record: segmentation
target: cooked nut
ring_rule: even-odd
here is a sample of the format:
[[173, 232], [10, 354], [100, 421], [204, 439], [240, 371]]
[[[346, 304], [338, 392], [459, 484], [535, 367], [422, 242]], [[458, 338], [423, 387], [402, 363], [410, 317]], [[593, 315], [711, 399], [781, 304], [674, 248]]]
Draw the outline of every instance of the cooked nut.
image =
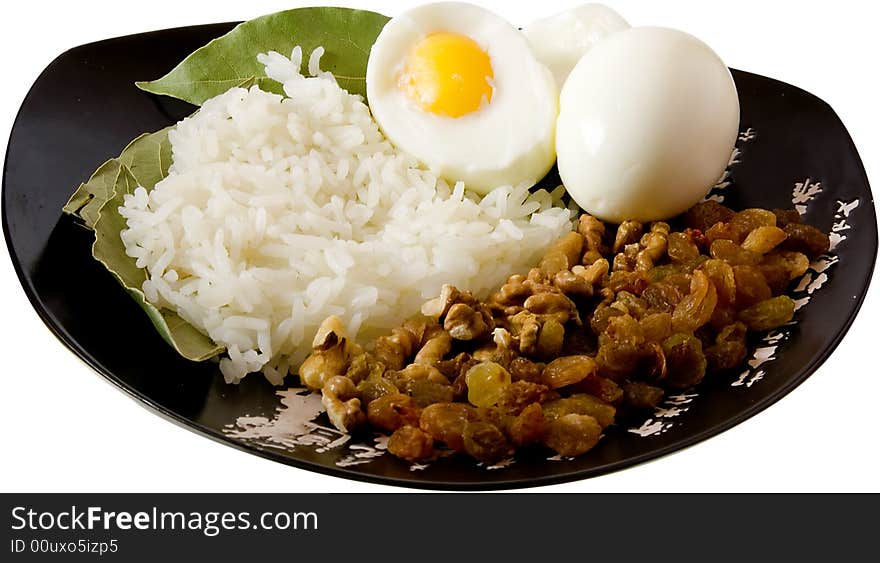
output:
[[435, 336], [429, 339], [416, 355], [414, 361], [415, 364], [431, 364], [441, 360], [451, 351], [452, 345], [452, 337], [444, 330]]
[[343, 347], [334, 347], [326, 351], [313, 352], [300, 366], [298, 372], [301, 381], [303, 385], [312, 390], [318, 390], [322, 388], [327, 380], [334, 376], [343, 375], [346, 371], [348, 360], [345, 354]]
[[[593, 296], [593, 287], [591, 283], [587, 281], [584, 277], [576, 275], [572, 270], [564, 270], [559, 272], [554, 276], [553, 283], [557, 288], [567, 295], [583, 298], [587, 298]], [[578, 268], [583, 268], [583, 266], [575, 266]]]
[[661, 222], [656, 222], [651, 225], [650, 232], [643, 235], [640, 241], [640, 245], [641, 249], [637, 255], [635, 269], [641, 271], [646, 271], [651, 269], [667, 252], [667, 237], [669, 233], [669, 228], [668, 224]]
[[601, 283], [609, 271], [609, 263], [606, 259], [602, 258], [581, 269], [573, 269], [572, 271], [577, 275], [584, 278], [587, 282], [595, 286]]
[[626, 245], [636, 243], [642, 234], [643, 226], [641, 222], [628, 220], [621, 223], [618, 228], [612, 250], [616, 254], [622, 251]]
[[506, 329], [498, 327], [493, 332], [493, 343], [484, 345], [473, 353], [472, 359], [477, 363], [487, 361], [498, 363], [503, 366], [507, 366], [516, 355], [514, 347], [517, 343], [518, 339], [510, 334]]
[[374, 361], [369, 354], [362, 352], [351, 357], [348, 366], [344, 375], [356, 384], [367, 378], [371, 372], [373, 368]]
[[328, 379], [322, 389], [322, 403], [326, 410], [328, 417], [335, 427], [343, 432], [348, 432], [361, 425], [366, 421], [366, 416], [361, 408], [361, 403], [357, 396], [357, 390], [355, 385], [349, 378], [342, 376], [335, 376]]
[[341, 320], [335, 316], [330, 316], [322, 322], [313, 340], [313, 352], [300, 366], [298, 372], [301, 382], [310, 389], [315, 390], [321, 389], [329, 378], [346, 373], [353, 354], [361, 354], [360, 347], [348, 341]]
[[493, 296], [491, 301], [505, 306], [518, 304], [521, 305], [526, 298], [531, 294], [531, 290], [530, 286], [525, 284], [527, 277], [520, 275], [515, 275], [510, 277], [504, 285]]
[[456, 301], [460, 294], [459, 290], [450, 284], [444, 284], [441, 289], [440, 296], [425, 302], [421, 308], [421, 312], [426, 316], [437, 319], [441, 318]]
[[577, 315], [576, 307], [572, 301], [564, 295], [559, 293], [543, 293], [530, 296], [524, 303], [525, 309], [531, 313], [538, 315], [551, 315], [557, 319], [560, 323], [564, 323]]
[[537, 354], [537, 340], [540, 329], [540, 323], [536, 315], [528, 311], [523, 311], [509, 319], [510, 324], [518, 343], [519, 352], [524, 355], [531, 356]]
[[378, 361], [384, 364], [388, 369], [399, 370], [405, 365], [415, 352], [419, 344], [420, 338], [407, 329], [402, 327], [392, 329], [391, 335], [387, 336], [379, 337], [376, 341], [374, 353]]
[[603, 242], [603, 238], [605, 234], [605, 226], [601, 221], [586, 213], [580, 216], [578, 223], [578, 231], [584, 239], [584, 250], [587, 252], [592, 252], [600, 256], [604, 253]]
[[469, 305], [462, 303], [455, 303], [447, 312], [444, 322], [443, 327], [453, 339], [466, 341], [480, 338], [489, 333], [492, 328], [487, 322], [486, 316]]
[[326, 350], [337, 345], [340, 341], [346, 337], [346, 332], [343, 322], [338, 316], [333, 315], [326, 318], [319, 327], [313, 339], [312, 346], [313, 350]]
[[559, 251], [551, 251], [542, 258], [539, 264], [540, 270], [549, 276], [551, 276], [560, 271], [563, 271], [571, 267], [564, 253]]
[[615, 255], [612, 264], [612, 271], [625, 271], [630, 272], [635, 270], [639, 251], [639, 245], [635, 243], [626, 245], [623, 249], [623, 251]]
[[579, 232], [569, 232], [558, 240], [550, 247], [539, 265], [540, 270], [548, 276], [552, 276], [560, 271], [567, 270], [580, 262], [584, 244], [584, 238]]
[[395, 384], [398, 388], [406, 388], [411, 382], [419, 380], [426, 380], [438, 383], [448, 384], [449, 380], [436, 368], [430, 365], [414, 363], [407, 366], [402, 370], [394, 372], [392, 376]]

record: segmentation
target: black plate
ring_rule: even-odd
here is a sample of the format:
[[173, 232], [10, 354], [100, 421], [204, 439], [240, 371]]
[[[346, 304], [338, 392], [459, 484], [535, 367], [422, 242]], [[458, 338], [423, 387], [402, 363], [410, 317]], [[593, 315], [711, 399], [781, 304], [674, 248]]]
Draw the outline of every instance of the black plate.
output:
[[[195, 364], [179, 358], [159, 337], [146, 318], [89, 252], [93, 236], [59, 211], [78, 183], [140, 133], [160, 129], [193, 111], [187, 104], [145, 94], [132, 86], [135, 80], [159, 77], [194, 49], [229, 30], [233, 24], [218, 24], [141, 34], [85, 45], [64, 53], [43, 72], [24, 101], [10, 138], [3, 180], [3, 228], [17, 273], [38, 314], [66, 345], [106, 378], [159, 413], [191, 429], [244, 450], [291, 465], [344, 477], [415, 487], [477, 489], [533, 486], [591, 477], [659, 457], [718, 434], [769, 406], [808, 377], [834, 349], [855, 317], [866, 292], [877, 251], [876, 215], [865, 172], [847, 131], [828, 104], [797, 88], [749, 73], [734, 71], [741, 102], [742, 130], [730, 177], [713, 192], [733, 207], [790, 207], [794, 191], [807, 200], [806, 220], [843, 238], [826, 262], [817, 264], [796, 292], [796, 298], [811, 301], [798, 311], [796, 323], [753, 343], [757, 354], [742, 374], [715, 378], [691, 392], [669, 399], [652, 417], [614, 426], [592, 453], [575, 460], [548, 460], [546, 455], [528, 454], [505, 466], [490, 469], [456, 457], [442, 459], [424, 468], [413, 468], [383, 452], [372, 438], [340, 444], [334, 433], [312, 426], [308, 438], [320, 444], [287, 448], [269, 437], [248, 439], [234, 433], [237, 418], [246, 415], [272, 417], [280, 404], [276, 390], [256, 375], [237, 386], [225, 385], [214, 363]], [[844, 267], [847, 275], [834, 275]]]

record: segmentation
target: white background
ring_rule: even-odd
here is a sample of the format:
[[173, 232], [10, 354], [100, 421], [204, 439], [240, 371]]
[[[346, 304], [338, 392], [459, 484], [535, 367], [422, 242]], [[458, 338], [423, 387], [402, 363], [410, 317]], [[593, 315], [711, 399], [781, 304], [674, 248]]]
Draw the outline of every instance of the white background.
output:
[[[2, 252], [0, 263], [2, 354], [0, 416], [4, 422], [3, 458], [0, 464], [0, 490], [10, 491], [130, 491], [339, 492], [404, 491], [306, 472], [248, 455], [185, 430], [144, 409], [90, 370], [52, 336], [31, 308], [13, 272], [8, 252]], [[537, 490], [561, 492], [650, 491], [879, 491], [880, 374], [877, 369], [876, 323], [880, 320], [880, 291], [877, 275], [858, 318], [836, 352], [812, 377], [773, 407], [718, 437], [662, 459], [607, 476]], [[607, 0], [634, 25], [663, 25], [684, 29], [708, 42], [730, 66], [781, 79], [811, 91], [831, 104], [848, 127], [876, 189], [880, 170], [880, 113], [878, 109], [878, 11], [866, 2], [677, 1], [673, 2]], [[178, 26], [245, 19], [306, 4], [302, 1], [188, 2], [180, 0], [137, 2], [80, 0], [75, 2], [6, 1], [0, 9], [0, 52], [3, 80], [0, 96], [0, 137], [3, 150], [18, 107], [32, 82], [53, 58], [70, 47], [104, 38]], [[578, 3], [542, 0], [534, 2], [482, 2], [519, 26]], [[372, 9], [391, 15], [416, 2], [365, 1], [334, 3]]]

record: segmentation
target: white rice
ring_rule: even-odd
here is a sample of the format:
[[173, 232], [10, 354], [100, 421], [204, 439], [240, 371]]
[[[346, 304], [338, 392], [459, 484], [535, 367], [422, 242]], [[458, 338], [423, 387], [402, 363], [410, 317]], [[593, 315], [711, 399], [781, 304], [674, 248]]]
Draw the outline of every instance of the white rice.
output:
[[227, 382], [239, 382], [247, 373], [260, 371], [276, 385], [308, 355], [310, 342], [320, 322], [333, 313], [344, 318], [350, 333], [364, 339], [400, 324], [447, 283], [485, 295], [512, 273], [531, 268], [547, 245], [571, 228], [571, 214], [544, 190], [532, 194], [524, 187], [498, 187], [481, 200], [465, 191], [461, 183], [452, 186], [385, 141], [360, 96], [350, 95], [318, 67], [321, 48], [309, 57], [310, 78], [299, 74], [302, 52], [297, 46], [289, 59], [275, 52], [258, 56], [269, 76], [283, 83], [287, 98], [253, 88], [236, 88], [205, 102], [197, 114], [182, 121], [169, 135], [174, 157], [168, 176], [149, 193], [139, 187], [120, 209], [128, 224], [121, 234], [127, 253], [150, 274], [142, 289], [150, 303], [173, 310], [228, 350], [220, 365]]

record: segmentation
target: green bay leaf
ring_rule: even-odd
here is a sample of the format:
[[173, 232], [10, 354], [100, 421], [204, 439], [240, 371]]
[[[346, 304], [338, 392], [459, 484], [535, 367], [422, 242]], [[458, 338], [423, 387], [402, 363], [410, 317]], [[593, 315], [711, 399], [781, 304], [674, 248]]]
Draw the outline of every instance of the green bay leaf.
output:
[[[119, 234], [126, 227], [126, 222], [119, 212], [119, 207], [123, 205], [125, 194], [131, 194], [140, 184], [149, 191], [154, 186], [145, 186], [125, 164], [120, 163], [112, 195], [101, 208], [94, 224], [95, 240], [92, 249], [93, 257], [101, 262], [134, 300], [144, 310], [159, 333], [176, 351], [186, 358], [195, 361], [202, 361], [220, 354], [224, 350], [174, 312], [166, 309], [159, 309], [147, 301], [141, 288], [147, 277], [147, 271], [136, 266], [136, 261], [125, 253], [124, 245]], [[136, 151], [129, 153], [131, 163], [137, 163], [138, 168], [145, 171], [161, 170], [161, 177], [167, 176], [167, 163], [162, 169], [162, 164], [158, 163], [161, 147], [143, 143]], [[125, 151], [119, 160], [126, 160]]]
[[87, 228], [93, 229], [100, 210], [113, 195], [118, 181], [122, 166], [125, 166], [141, 185], [150, 191], [158, 181], [165, 177], [171, 161], [171, 146], [168, 140], [168, 133], [173, 127], [167, 127], [158, 132], [142, 134], [129, 143], [119, 156], [104, 163], [94, 172], [87, 182], [81, 184], [64, 207], [64, 212], [78, 217]]
[[212, 41], [191, 54], [167, 74], [156, 80], [136, 83], [138, 87], [150, 93], [170, 96], [197, 105], [236, 86], [258, 85], [261, 89], [282, 94], [281, 85], [265, 76], [264, 68], [256, 59], [257, 54], [274, 50], [288, 57], [294, 46], [301, 45], [304, 53], [304, 71], [310, 52], [320, 45], [326, 50], [321, 60], [322, 69], [333, 73], [341, 86], [352, 93], [365, 96], [365, 71], [370, 50], [377, 36], [389, 18], [374, 12], [344, 8], [314, 7], [288, 10], [260, 17], [240, 24], [225, 35]]
[[122, 152], [117, 160], [126, 167], [140, 185], [151, 191], [157, 182], [166, 177], [171, 163], [172, 148], [167, 135], [174, 126], [170, 126], [156, 132], [143, 134], [133, 140]]
[[87, 181], [81, 184], [63, 208], [63, 212], [76, 216], [90, 229], [94, 229], [94, 224], [97, 220], [100, 209], [113, 194], [114, 187], [118, 179], [120, 168], [120, 162], [115, 158], [107, 161], [98, 168]]

